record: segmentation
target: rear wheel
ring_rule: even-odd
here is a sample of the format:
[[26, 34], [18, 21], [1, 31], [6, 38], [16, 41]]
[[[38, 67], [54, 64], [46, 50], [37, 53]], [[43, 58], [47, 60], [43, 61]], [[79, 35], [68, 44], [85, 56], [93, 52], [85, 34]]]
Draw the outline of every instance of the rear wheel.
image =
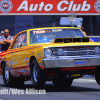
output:
[[100, 86], [100, 74], [96, 74], [95, 77], [96, 81]]
[[14, 81], [14, 79], [10, 73], [6, 64], [4, 62], [3, 65], [3, 69], [2, 67], [3, 76], [3, 80], [5, 85], [8, 86], [12, 86]]
[[52, 80], [53, 84], [56, 86], [71, 86], [73, 81], [72, 79], [54, 79], [56, 80]]
[[2, 67], [3, 76], [3, 80], [5, 85], [9, 87], [10, 86], [23, 86], [24, 84], [24, 79], [20, 78], [22, 79], [18, 78], [14, 78], [11, 74], [6, 64], [4, 62], [3, 64], [3, 69]]
[[31, 79], [33, 84], [35, 88], [42, 88], [44, 86], [46, 79], [46, 70], [45, 69], [43, 70], [40, 68], [36, 60], [34, 59], [31, 63], [30, 69], [31, 71], [30, 75], [31, 73]]

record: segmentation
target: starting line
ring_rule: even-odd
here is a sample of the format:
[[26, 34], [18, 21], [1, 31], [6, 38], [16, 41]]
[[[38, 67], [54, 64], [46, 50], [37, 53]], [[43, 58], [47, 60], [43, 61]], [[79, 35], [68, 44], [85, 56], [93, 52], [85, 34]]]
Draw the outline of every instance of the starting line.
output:
[[85, 83], [96, 83], [96, 80], [94, 79], [84, 79], [78, 78], [80, 79], [74, 79], [73, 83], [74, 82]]

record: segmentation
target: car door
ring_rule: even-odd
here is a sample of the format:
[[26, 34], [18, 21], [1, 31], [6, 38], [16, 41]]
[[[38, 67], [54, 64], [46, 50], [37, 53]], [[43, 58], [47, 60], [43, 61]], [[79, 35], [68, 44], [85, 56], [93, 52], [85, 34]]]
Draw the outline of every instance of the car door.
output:
[[27, 58], [26, 57], [26, 53], [27, 39], [27, 32], [22, 32], [24, 33], [19, 34], [15, 41], [14, 46], [13, 44], [13, 48], [12, 51], [13, 49], [12, 54], [12, 67], [18, 69], [19, 67], [23, 67], [22, 68], [26, 66], [27, 66], [26, 60]]

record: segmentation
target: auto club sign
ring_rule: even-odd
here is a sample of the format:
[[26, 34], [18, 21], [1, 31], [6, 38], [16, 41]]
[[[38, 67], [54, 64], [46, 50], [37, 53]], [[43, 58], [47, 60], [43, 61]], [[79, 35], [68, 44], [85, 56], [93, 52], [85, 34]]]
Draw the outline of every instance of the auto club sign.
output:
[[100, 15], [100, 0], [0, 0], [0, 15], [68, 15], [69, 13], [69, 12], [73, 11], [78, 15]]

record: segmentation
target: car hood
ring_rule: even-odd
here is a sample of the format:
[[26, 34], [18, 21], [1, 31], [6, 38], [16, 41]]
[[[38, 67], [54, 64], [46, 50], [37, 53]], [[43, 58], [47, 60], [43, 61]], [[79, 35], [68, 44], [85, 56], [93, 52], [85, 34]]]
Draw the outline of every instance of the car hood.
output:
[[81, 38], [77, 37], [79, 38], [58, 38], [53, 40], [53, 42], [49, 43], [45, 43], [39, 44], [43, 46], [43, 48], [46, 47], [56, 47], [69, 46], [100, 46], [100, 42], [90, 42], [90, 38], [88, 37], [79, 37]]
[[52, 43], [42, 44], [43, 48], [46, 47], [56, 47], [69, 46], [100, 46], [100, 43], [98, 42], [86, 42], [82, 43]]

